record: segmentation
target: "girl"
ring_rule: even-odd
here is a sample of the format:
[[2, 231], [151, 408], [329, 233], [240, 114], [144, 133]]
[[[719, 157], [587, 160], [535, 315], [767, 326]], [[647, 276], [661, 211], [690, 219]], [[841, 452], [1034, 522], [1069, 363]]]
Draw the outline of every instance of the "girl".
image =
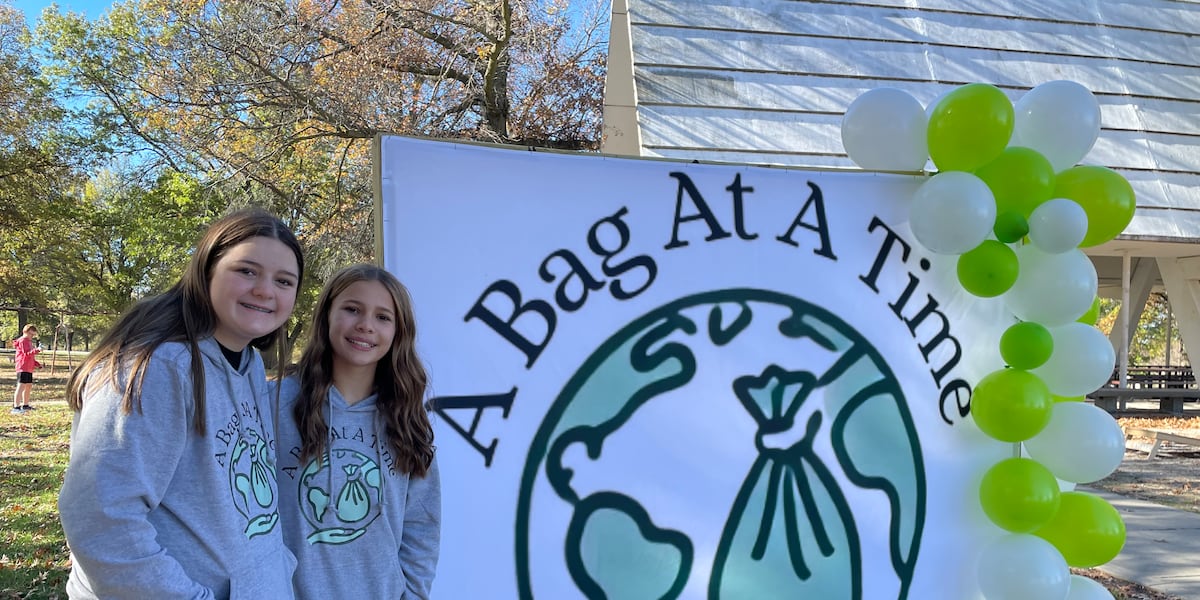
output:
[[14, 340], [13, 344], [15, 351], [15, 366], [17, 374], [17, 383], [14, 395], [13, 414], [20, 414], [33, 408], [30, 404], [30, 399], [33, 380], [33, 370], [42, 366], [34, 357], [41, 351], [40, 347], [33, 346], [33, 339], [38, 338], [38, 331], [35, 325], [27, 324], [22, 330], [22, 335]]
[[358, 264], [336, 273], [318, 297], [308, 343], [294, 372], [281, 382], [278, 411], [280, 462], [280, 504], [285, 540], [300, 562], [295, 579], [297, 598], [385, 598], [413, 600], [428, 598], [437, 563], [440, 537], [440, 487], [431, 425], [423, 403], [427, 377], [415, 351], [415, 322], [408, 293], [396, 278], [379, 267]]
[[255, 350], [275, 344], [283, 361], [286, 327], [303, 273], [303, 255], [294, 235], [279, 219], [259, 210], [238, 211], [213, 223], [200, 239], [182, 278], [167, 292], [137, 303], [108, 333], [68, 380], [68, 403], [77, 413], [72, 427], [70, 460], [59, 499], [60, 518], [73, 558], [67, 589], [70, 598], [222, 598], [259, 600], [292, 597], [291, 578], [296, 562], [283, 544], [277, 514], [273, 421], [267, 404], [263, 361]]

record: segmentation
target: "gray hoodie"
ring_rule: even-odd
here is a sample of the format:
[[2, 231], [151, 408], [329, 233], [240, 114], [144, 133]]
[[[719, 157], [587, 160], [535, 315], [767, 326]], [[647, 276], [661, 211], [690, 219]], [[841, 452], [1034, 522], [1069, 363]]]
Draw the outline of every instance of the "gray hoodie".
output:
[[94, 379], [72, 426], [70, 459], [59, 501], [61, 520], [72, 555], [73, 567], [66, 587], [70, 598], [191, 599], [271, 600], [292, 598], [291, 578], [296, 562], [283, 543], [278, 514], [272, 415], [269, 409], [262, 360], [254, 349], [243, 352], [241, 369], [233, 370], [213, 338], [200, 341], [206, 384], [206, 435], [198, 435], [194, 429], [189, 347], [182, 343], [164, 343], [151, 355], [141, 389], [141, 411], [126, 415], [120, 410], [121, 394], [103, 381]]
[[351, 405], [331, 386], [327, 414], [330, 448], [322, 461], [312, 457], [302, 463], [299, 458], [301, 442], [293, 412], [299, 389], [296, 377], [283, 380], [277, 417], [279, 458], [280, 508], [286, 542], [299, 561], [295, 579], [297, 597], [302, 600], [332, 598], [367, 598], [419, 600], [428, 599], [439, 553], [441, 505], [439, 472], [435, 461], [424, 478], [411, 478], [396, 468], [394, 453], [383, 437], [384, 426], [377, 412], [375, 395]]

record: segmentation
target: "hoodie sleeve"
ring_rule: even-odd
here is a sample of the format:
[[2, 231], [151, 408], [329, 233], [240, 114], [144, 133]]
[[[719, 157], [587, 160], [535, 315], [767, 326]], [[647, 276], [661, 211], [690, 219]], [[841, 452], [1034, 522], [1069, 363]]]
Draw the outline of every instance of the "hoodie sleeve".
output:
[[435, 575], [440, 549], [441, 502], [440, 478], [436, 456], [424, 478], [410, 478], [405, 506], [404, 526], [399, 553], [400, 565], [406, 580], [405, 599], [428, 600]]
[[121, 599], [167, 598], [212, 599], [212, 591], [192, 580], [178, 561], [159, 544], [148, 514], [159, 504], [178, 467], [186, 439], [193, 434], [190, 414], [191, 383], [183, 361], [166, 360], [158, 351], [148, 363], [142, 388], [142, 411], [126, 415], [120, 410], [121, 394], [107, 382], [94, 381], [96, 389], [86, 397], [72, 433], [70, 458], [59, 500], [61, 522], [76, 565], [96, 597]]

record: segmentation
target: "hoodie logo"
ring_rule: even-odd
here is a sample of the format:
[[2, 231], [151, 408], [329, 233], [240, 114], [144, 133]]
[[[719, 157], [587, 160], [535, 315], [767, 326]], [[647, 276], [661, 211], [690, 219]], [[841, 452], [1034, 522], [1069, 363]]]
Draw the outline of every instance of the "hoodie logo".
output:
[[307, 538], [308, 544], [346, 544], [362, 536], [368, 527], [382, 512], [377, 509], [382, 497], [382, 476], [379, 464], [371, 457], [350, 449], [334, 449], [318, 459], [310, 460], [299, 477], [298, 501], [301, 514], [314, 530]]
[[232, 442], [228, 462], [228, 474], [231, 493], [236, 509], [248, 521], [244, 533], [249, 538], [268, 533], [273, 530], [278, 521], [276, 502], [277, 486], [274, 458], [267, 440], [254, 429], [237, 430]]

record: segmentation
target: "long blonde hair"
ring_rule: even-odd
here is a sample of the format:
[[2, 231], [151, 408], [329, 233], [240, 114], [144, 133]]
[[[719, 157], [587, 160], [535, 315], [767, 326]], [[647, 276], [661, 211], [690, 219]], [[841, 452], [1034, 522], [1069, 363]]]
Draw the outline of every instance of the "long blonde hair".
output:
[[329, 280], [319, 296], [314, 312], [310, 336], [299, 362], [292, 370], [298, 375], [300, 394], [293, 411], [301, 438], [301, 459], [323, 455], [327, 447], [328, 429], [325, 409], [333, 382], [333, 355], [329, 331], [329, 319], [333, 301], [352, 284], [362, 281], [380, 282], [389, 293], [394, 304], [396, 329], [391, 346], [375, 369], [376, 404], [384, 422], [386, 439], [395, 453], [400, 471], [415, 477], [423, 477], [431, 465], [434, 453], [432, 428], [424, 403], [427, 381], [427, 374], [416, 352], [416, 325], [410, 297], [406, 289], [392, 274], [375, 265], [359, 264], [342, 269]]
[[[105, 334], [96, 347], [70, 376], [67, 383], [68, 405], [75, 411], [81, 410], [87, 388], [94, 377], [122, 392], [122, 409], [124, 413], [141, 412], [141, 387], [151, 355], [164, 342], [186, 342], [191, 349], [191, 378], [193, 383], [194, 427], [198, 434], [205, 433], [205, 379], [198, 341], [212, 334], [218, 324], [209, 289], [210, 276], [214, 266], [229, 249], [251, 238], [264, 237], [280, 240], [295, 253], [299, 271], [297, 275], [302, 281], [304, 264], [302, 250], [293, 232], [278, 218], [260, 209], [247, 209], [232, 213], [212, 223], [199, 240], [181, 279], [165, 292], [138, 302]], [[276, 330], [249, 343], [261, 351], [276, 345], [280, 364], [284, 364], [287, 348], [287, 322]]]

